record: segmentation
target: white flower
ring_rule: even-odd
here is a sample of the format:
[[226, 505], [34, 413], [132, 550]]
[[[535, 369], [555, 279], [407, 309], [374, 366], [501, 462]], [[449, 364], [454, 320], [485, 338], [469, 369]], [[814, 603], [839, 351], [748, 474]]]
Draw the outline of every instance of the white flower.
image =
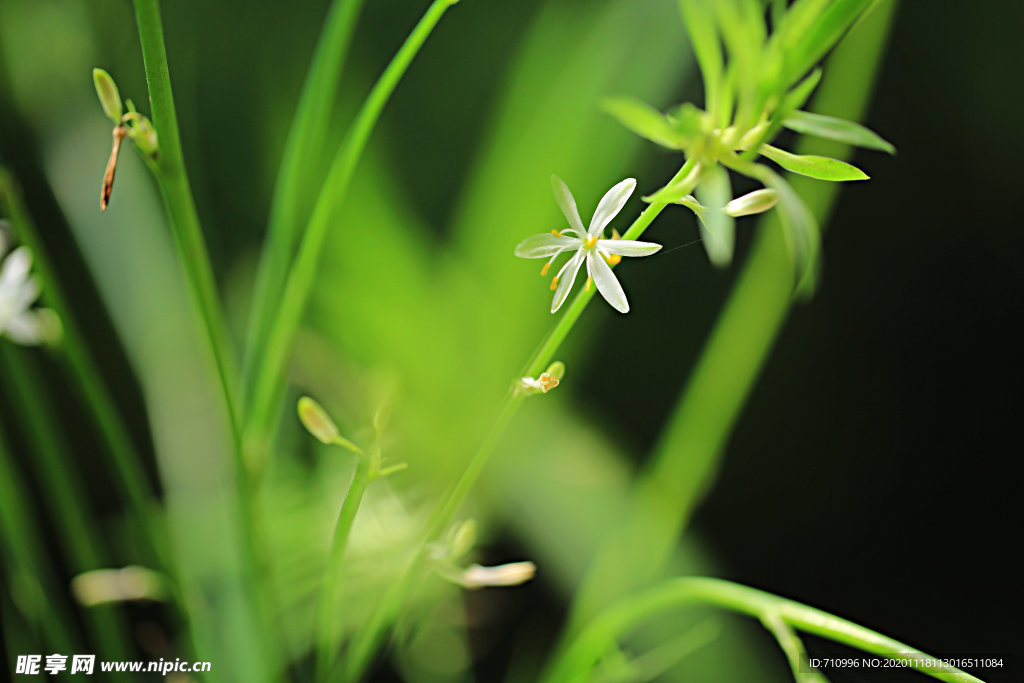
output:
[[16, 343], [24, 345], [37, 345], [54, 339], [59, 335], [60, 325], [56, 315], [48, 309], [29, 309], [39, 296], [40, 288], [38, 282], [30, 273], [32, 259], [30, 251], [25, 247], [19, 247], [8, 255], [0, 268], [0, 336], [6, 336]]
[[630, 240], [604, 239], [603, 234], [607, 225], [621, 210], [636, 186], [636, 179], [628, 178], [615, 185], [604, 195], [595, 211], [588, 229], [584, 229], [575, 201], [567, 185], [558, 176], [552, 176], [552, 184], [556, 200], [569, 223], [569, 229], [531, 236], [520, 243], [515, 250], [515, 255], [524, 258], [549, 258], [541, 272], [545, 276], [551, 264], [562, 252], [575, 251], [574, 255], [564, 264], [552, 281], [551, 287], [555, 292], [551, 312], [556, 312], [565, 301], [581, 267], [586, 260], [589, 287], [592, 279], [600, 293], [616, 310], [625, 313], [630, 309], [624, 292], [609, 264], [615, 265], [622, 256], [637, 257], [653, 254], [661, 248], [659, 244]]

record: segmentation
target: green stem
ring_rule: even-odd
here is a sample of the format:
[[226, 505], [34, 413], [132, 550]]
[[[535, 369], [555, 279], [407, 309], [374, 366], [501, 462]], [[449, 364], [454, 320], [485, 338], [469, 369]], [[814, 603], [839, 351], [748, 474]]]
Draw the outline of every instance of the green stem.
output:
[[354, 27], [364, 0], [335, 0], [328, 15], [311, 64], [288, 136], [274, 193], [266, 241], [262, 252], [253, 295], [242, 382], [247, 385], [255, 371], [254, 362], [263, 350], [287, 275], [287, 269], [294, 256], [300, 217], [306, 195], [315, 184], [323, 142]]
[[[503, 401], [495, 421], [460, 477], [442, 498], [442, 502], [436, 507], [427, 522], [413, 558], [400, 577], [389, 589], [366, 625], [354, 639], [347, 658], [349, 678], [354, 680], [362, 676], [382, 641], [384, 635], [413, 586], [415, 578], [425, 558], [428, 546], [441, 536], [477, 481], [490, 457], [525, 397], [514, 390], [510, 390]], [[566, 311], [537, 348], [525, 366], [522, 376], [535, 377], [545, 370], [595, 294], [595, 288], [581, 290]], [[623, 234], [622, 239], [637, 239], [669, 204], [665, 202], [657, 202], [649, 205]], [[698, 163], [692, 159], [686, 162], [668, 184], [680, 183]], [[682, 186], [682, 195], [691, 191]]]
[[947, 683], [982, 683], [979, 679], [905, 644], [849, 621], [797, 602], [723, 580], [708, 578], [676, 578], [665, 582], [613, 605], [588, 624], [552, 666], [544, 680], [561, 683], [587, 680], [594, 665], [617, 639], [646, 622], [664, 613], [695, 604], [712, 605], [765, 620], [779, 619], [792, 628], [841, 643], [881, 657], [896, 661]]
[[92, 413], [111, 459], [110, 466], [115, 475], [113, 479], [123, 499], [127, 500], [143, 530], [142, 541], [150, 546], [153, 560], [168, 572], [173, 570], [167, 539], [167, 531], [160, 517], [153, 511], [154, 492], [128, 430], [90, 351], [60, 281], [50, 266], [51, 261], [40, 235], [24, 204], [12, 178], [0, 168], [0, 205], [5, 208], [19, 238], [33, 253], [36, 272], [41, 281], [45, 299], [61, 319], [62, 335], [60, 349], [85, 405]]
[[335, 157], [314, 209], [289, 275], [267, 339], [266, 349], [258, 353], [252, 364], [255, 374], [246, 413], [245, 430], [247, 461], [258, 468], [267, 439], [272, 432], [272, 414], [281, 389], [280, 380], [295, 332], [303, 314], [316, 273], [323, 245], [331, 221], [346, 193], [359, 160], [384, 106], [415, 56], [443, 15], [456, 0], [435, 0], [398, 51], [374, 86], [355, 119]]
[[[47, 497], [53, 507], [53, 518], [61, 538], [61, 545], [68, 553], [72, 570], [77, 573], [102, 568], [109, 555], [87, 502], [76, 484], [78, 480], [74, 459], [69, 456], [68, 444], [61, 438], [62, 430], [50, 421], [49, 403], [32, 359], [23, 349], [17, 349], [7, 342], [0, 341], [0, 364], [10, 387], [12, 404], [30, 442], [32, 455], [29, 459], [36, 471], [36, 477], [46, 485]], [[109, 606], [85, 609], [86, 622], [111, 659], [122, 659], [132, 651], [132, 640], [123, 616]]]
[[[240, 577], [263, 640], [267, 644], [283, 642], [283, 638], [273, 635], [278, 625], [275, 595], [266, 580], [268, 556], [252, 479], [244, 462], [240, 428], [234, 389], [233, 360], [227, 327], [218, 296], [216, 283], [185, 168], [171, 86], [158, 0], [133, 0], [148, 85], [154, 124], [158, 137], [159, 155], [155, 162], [155, 174], [162, 193], [181, 262], [186, 274], [193, 300], [202, 320], [220, 384], [232, 438], [239, 527], [245, 562]], [[274, 659], [269, 676], [276, 678], [284, 664]], [[273, 659], [279, 654], [279, 648], [267, 646], [264, 653]]]
[[193, 301], [200, 315], [221, 386], [226, 411], [234, 434], [238, 439], [238, 417], [236, 412], [233, 358], [228, 330], [220, 303], [215, 278], [185, 168], [170, 79], [158, 0], [133, 0], [152, 110], [153, 123], [158, 135], [159, 155], [153, 164], [179, 254], [181, 264], [185, 271]]
[[65, 593], [54, 575], [52, 562], [48, 561], [40, 543], [45, 537], [36, 525], [24, 496], [28, 490], [15, 467], [2, 425], [0, 423], [0, 557], [3, 561], [6, 575], [5, 582], [14, 590], [9, 591], [29, 623], [54, 652], [83, 652], [73, 644], [82, 642], [71, 630], [75, 621], [60, 596]]
[[370, 459], [365, 455], [360, 455], [350, 486], [338, 515], [330, 550], [320, 598], [317, 607], [316, 633], [317, 647], [314, 681], [324, 680], [324, 676], [332, 667], [339, 641], [340, 614], [337, 610], [342, 584], [342, 569], [351, 530], [359, 507], [372, 476]]

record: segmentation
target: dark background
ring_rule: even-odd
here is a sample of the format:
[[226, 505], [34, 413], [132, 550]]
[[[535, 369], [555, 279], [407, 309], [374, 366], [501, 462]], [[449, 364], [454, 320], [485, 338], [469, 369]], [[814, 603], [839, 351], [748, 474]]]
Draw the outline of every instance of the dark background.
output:
[[[717, 481], [692, 526], [716, 554], [724, 576], [822, 606], [846, 605], [838, 614], [944, 657], [1002, 657], [1006, 669], [972, 671], [987, 680], [1008, 681], [1020, 678], [1020, 525], [1021, 303], [1024, 296], [1021, 167], [1024, 150], [1021, 34], [1024, 9], [1019, 3], [902, 2], [866, 122], [898, 147], [897, 157], [862, 152], [854, 160], [873, 180], [844, 188], [827, 229], [823, 285], [811, 303], [795, 307], [728, 447]], [[280, 72], [283, 97], [294, 100], [311, 44], [278, 60], [282, 46], [303, 45], [299, 36], [312, 36], [326, 3], [179, 2], [168, 18], [168, 34], [192, 32], [192, 45], [170, 45], [172, 61], [198, 71], [195, 90], [178, 92], [183, 128], [207, 115], [197, 103], [215, 97], [234, 106], [215, 113], [232, 133], [185, 140], [204, 210], [230, 228], [210, 241], [220, 263], [259, 243], [272, 177], [238, 175], [233, 168], [264, 168], [280, 149], [256, 150], [248, 143], [262, 131], [251, 113], [260, 105], [248, 73]], [[434, 41], [459, 44], [450, 50], [425, 51], [382, 119], [420, 208], [436, 226], [447, 224], [446, 178], [466, 173], [471, 140], [480, 133], [475, 108], [486, 107], [514, 37], [538, 2], [490, 3], [468, 0], [438, 28]], [[736, 272], [713, 272], [697, 244], [655, 262], [651, 277], [632, 283], [631, 296], [651, 299], [667, 283], [679, 290], [670, 303], [678, 315], [638, 307], [627, 326], [610, 322], [604, 329], [606, 352], [593, 354], [580, 392], [597, 405], [616, 410], [638, 444], [652, 444], [698, 350], [703, 336], [676, 332], [710, 327]], [[379, 64], [393, 52], [420, 3], [368, 2], [352, 60]], [[680, 362], [658, 367], [659, 381], [626, 386], [598, 368], [638, 335], [652, 340], [645, 355]], [[227, 51], [212, 52], [210, 37], [241, 11], [251, 25]], [[516, 609], [556, 618], [562, 613], [552, 596], [537, 589]], [[915, 674], [835, 674], [833, 680], [915, 680]], [[653, 150], [636, 174], [662, 175], [667, 161]], [[124, 43], [104, 46], [113, 55], [136, 49], [133, 36], [124, 32]], [[433, 133], [425, 138], [400, 122], [427, 120]], [[811, 653], [836, 654], [836, 647], [811, 640]], [[672, 231], [664, 218], [651, 232], [655, 241]], [[9, 155], [13, 117], [2, 113]], [[750, 237], [741, 233], [737, 263], [742, 263]], [[141, 74], [119, 76], [138, 92]], [[134, 391], [131, 378], [123, 378], [122, 396]], [[469, 62], [456, 57], [472, 51], [480, 58]], [[456, 69], [460, 79], [440, 79]], [[218, 66], [204, 76], [202, 64]]]

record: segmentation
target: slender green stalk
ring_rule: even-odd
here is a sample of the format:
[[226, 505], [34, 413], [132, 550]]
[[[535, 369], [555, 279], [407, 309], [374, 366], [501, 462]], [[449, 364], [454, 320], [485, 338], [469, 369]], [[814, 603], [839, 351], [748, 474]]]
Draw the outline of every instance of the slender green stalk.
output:
[[[163, 196], [182, 266], [185, 270], [193, 300], [202, 320], [220, 384], [232, 437], [239, 526], [244, 557], [241, 578], [245, 594], [253, 609], [262, 638], [268, 644], [283, 641], [279, 637], [270, 635], [280, 625], [275, 616], [275, 594], [263, 580], [269, 571], [266, 547], [253, 485], [244, 461], [235, 393], [233, 356], [226, 324], [218, 296], [216, 283], [185, 168], [173, 99], [158, 0], [133, 0], [148, 85], [154, 123], [159, 141], [159, 154], [155, 166], [155, 174]], [[283, 667], [283, 662], [271, 661], [270, 677], [278, 677]], [[279, 654], [278, 648], [268, 647], [264, 652], [273, 659]]]
[[[475, 484], [524, 398], [521, 393], [510, 390], [503, 401], [495, 421], [460, 477], [442, 498], [425, 525], [417, 550], [398, 580], [392, 584], [368, 622], [355, 637], [346, 658], [347, 672], [350, 679], [356, 679], [362, 676], [380, 645], [388, 628], [412, 589], [429, 545], [441, 536]], [[561, 344], [568, 335], [595, 294], [595, 288], [581, 290], [524, 367], [523, 376], [536, 377], [549, 366]], [[649, 205], [623, 234], [623, 239], [637, 239], [669, 203], [656, 202]], [[686, 178], [697, 164], [696, 160], [688, 160], [669, 183], [676, 184]], [[683, 195], [690, 190], [681, 186]]]
[[322, 587], [322, 593], [317, 606], [316, 632], [317, 646], [314, 681], [320, 681], [333, 665], [339, 641], [338, 637], [340, 617], [337, 610], [341, 586], [343, 563], [351, 530], [359, 507], [372, 476], [370, 460], [366, 455], [360, 455], [352, 480], [338, 516], [329, 553], [327, 566]]
[[289, 274], [268, 338], [265, 352], [257, 355], [252, 364], [255, 373], [250, 400], [247, 404], [245, 431], [247, 460], [258, 465], [267, 437], [272, 431], [272, 414], [281, 389], [280, 380], [290, 347], [306, 305], [330, 222], [346, 193], [358, 162], [383, 108], [413, 59], [445, 12], [457, 0], [434, 0], [382, 74], [365, 101], [339, 149], [314, 207], [310, 221]]
[[0, 423], [0, 555], [12, 586], [18, 589], [10, 592], [29, 623], [54, 652], [83, 652], [73, 644], [82, 642], [71, 629], [74, 621], [63, 600], [58, 598], [66, 591], [61, 590], [53, 572], [53, 564], [47, 560], [40, 543], [44, 536], [40, 531], [30, 513], [31, 507], [24, 496], [28, 489], [15, 467], [3, 428]]
[[328, 15], [312, 61], [288, 136], [273, 197], [267, 237], [262, 252], [254, 291], [243, 372], [243, 384], [247, 386], [254, 372], [253, 364], [264, 350], [273, 312], [277, 310], [280, 293], [284, 286], [289, 266], [293, 259], [305, 196], [316, 185], [322, 144], [335, 100], [353, 30], [364, 0], [335, 0]]
[[[51, 424], [48, 397], [44, 395], [41, 381], [27, 353], [0, 340], [0, 364], [10, 389], [12, 406], [32, 445], [30, 461], [36, 470], [36, 477], [43, 482], [53, 509], [52, 517], [60, 534], [62, 547], [66, 548], [74, 572], [80, 572], [102, 568], [109, 551], [105, 549], [106, 544], [97, 532], [99, 527], [77, 483], [73, 459], [58, 425]], [[106, 655], [113, 659], [124, 659], [131, 651], [131, 637], [123, 617], [110, 606], [85, 609], [86, 621]]]
[[4, 207], [19, 238], [33, 253], [36, 273], [40, 280], [46, 301], [57, 313], [62, 325], [62, 339], [59, 348], [86, 406], [92, 413], [107, 447], [102, 453], [111, 457], [110, 467], [114, 474], [113, 481], [123, 499], [128, 501], [139, 524], [143, 527], [142, 540], [150, 546], [153, 560], [166, 571], [172, 571], [166, 528], [153, 509], [154, 494], [153, 487], [141, 465], [142, 459], [137, 452], [127, 427], [85, 341], [78, 321], [71, 307], [60, 280], [53, 271], [48, 253], [36, 227], [21, 199], [13, 179], [0, 168], [0, 206]]
[[234, 434], [238, 439], [238, 416], [236, 412], [233, 355], [229, 334], [220, 302], [215, 278], [185, 168], [171, 86], [158, 0], [133, 0], [152, 109], [153, 123], [158, 135], [159, 153], [155, 163], [156, 178], [162, 194], [182, 266], [185, 271], [193, 301], [200, 315], [221, 386], [226, 411]]
[[651, 589], [634, 595], [613, 605], [588, 624], [553, 664], [544, 680], [560, 683], [587, 680], [594, 665], [618, 638], [658, 615], [695, 604], [712, 605], [765, 620], [779, 619], [792, 628], [854, 647], [869, 653], [892, 660], [948, 683], [982, 683], [979, 679], [905, 644], [849, 621], [797, 602], [723, 580], [707, 578], [679, 578], [669, 580]]

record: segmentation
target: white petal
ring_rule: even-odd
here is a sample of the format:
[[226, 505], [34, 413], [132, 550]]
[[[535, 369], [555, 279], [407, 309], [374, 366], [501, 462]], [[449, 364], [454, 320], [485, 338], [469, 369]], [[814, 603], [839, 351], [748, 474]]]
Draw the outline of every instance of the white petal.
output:
[[14, 310], [19, 312], [27, 309], [35, 302], [39, 295], [41, 290], [40, 284], [36, 278], [29, 276], [23, 283], [13, 294], [9, 299]]
[[608, 303], [622, 313], [626, 313], [630, 310], [624, 291], [614, 275], [611, 269], [601, 256], [595, 251], [589, 251], [588, 263], [590, 273], [598, 290]]
[[631, 240], [599, 240], [597, 244], [598, 249], [607, 254], [615, 254], [628, 257], [639, 257], [651, 255], [661, 249], [661, 245], [655, 243]]
[[564, 181], [556, 175], [552, 175], [551, 180], [556, 201], [561, 209], [569, 224], [570, 228], [575, 229], [581, 236], [585, 232], [573, 195]]
[[60, 323], [56, 315], [48, 309], [41, 309], [33, 311], [27, 311], [9, 321], [2, 333], [16, 343], [27, 346], [35, 346], [56, 339], [60, 334]]
[[634, 190], [636, 185], [636, 180], [632, 178], [627, 178], [614, 186], [603, 196], [592, 218], [588, 233], [591, 237], [600, 235], [611, 220], [619, 213]]
[[544, 233], [530, 236], [517, 245], [514, 252], [517, 257], [526, 258], [546, 258], [566, 249], [577, 248], [581, 244], [581, 239], [564, 236], [557, 236], [550, 233]]
[[21, 284], [26, 278], [31, 267], [31, 253], [27, 247], [19, 247], [6, 257], [0, 270], [0, 292], [7, 291]]
[[551, 309], [551, 313], [555, 313], [562, 305], [566, 299], [579, 271], [587, 252], [581, 249], [568, 261], [562, 267], [558, 274], [559, 282], [556, 289]]

